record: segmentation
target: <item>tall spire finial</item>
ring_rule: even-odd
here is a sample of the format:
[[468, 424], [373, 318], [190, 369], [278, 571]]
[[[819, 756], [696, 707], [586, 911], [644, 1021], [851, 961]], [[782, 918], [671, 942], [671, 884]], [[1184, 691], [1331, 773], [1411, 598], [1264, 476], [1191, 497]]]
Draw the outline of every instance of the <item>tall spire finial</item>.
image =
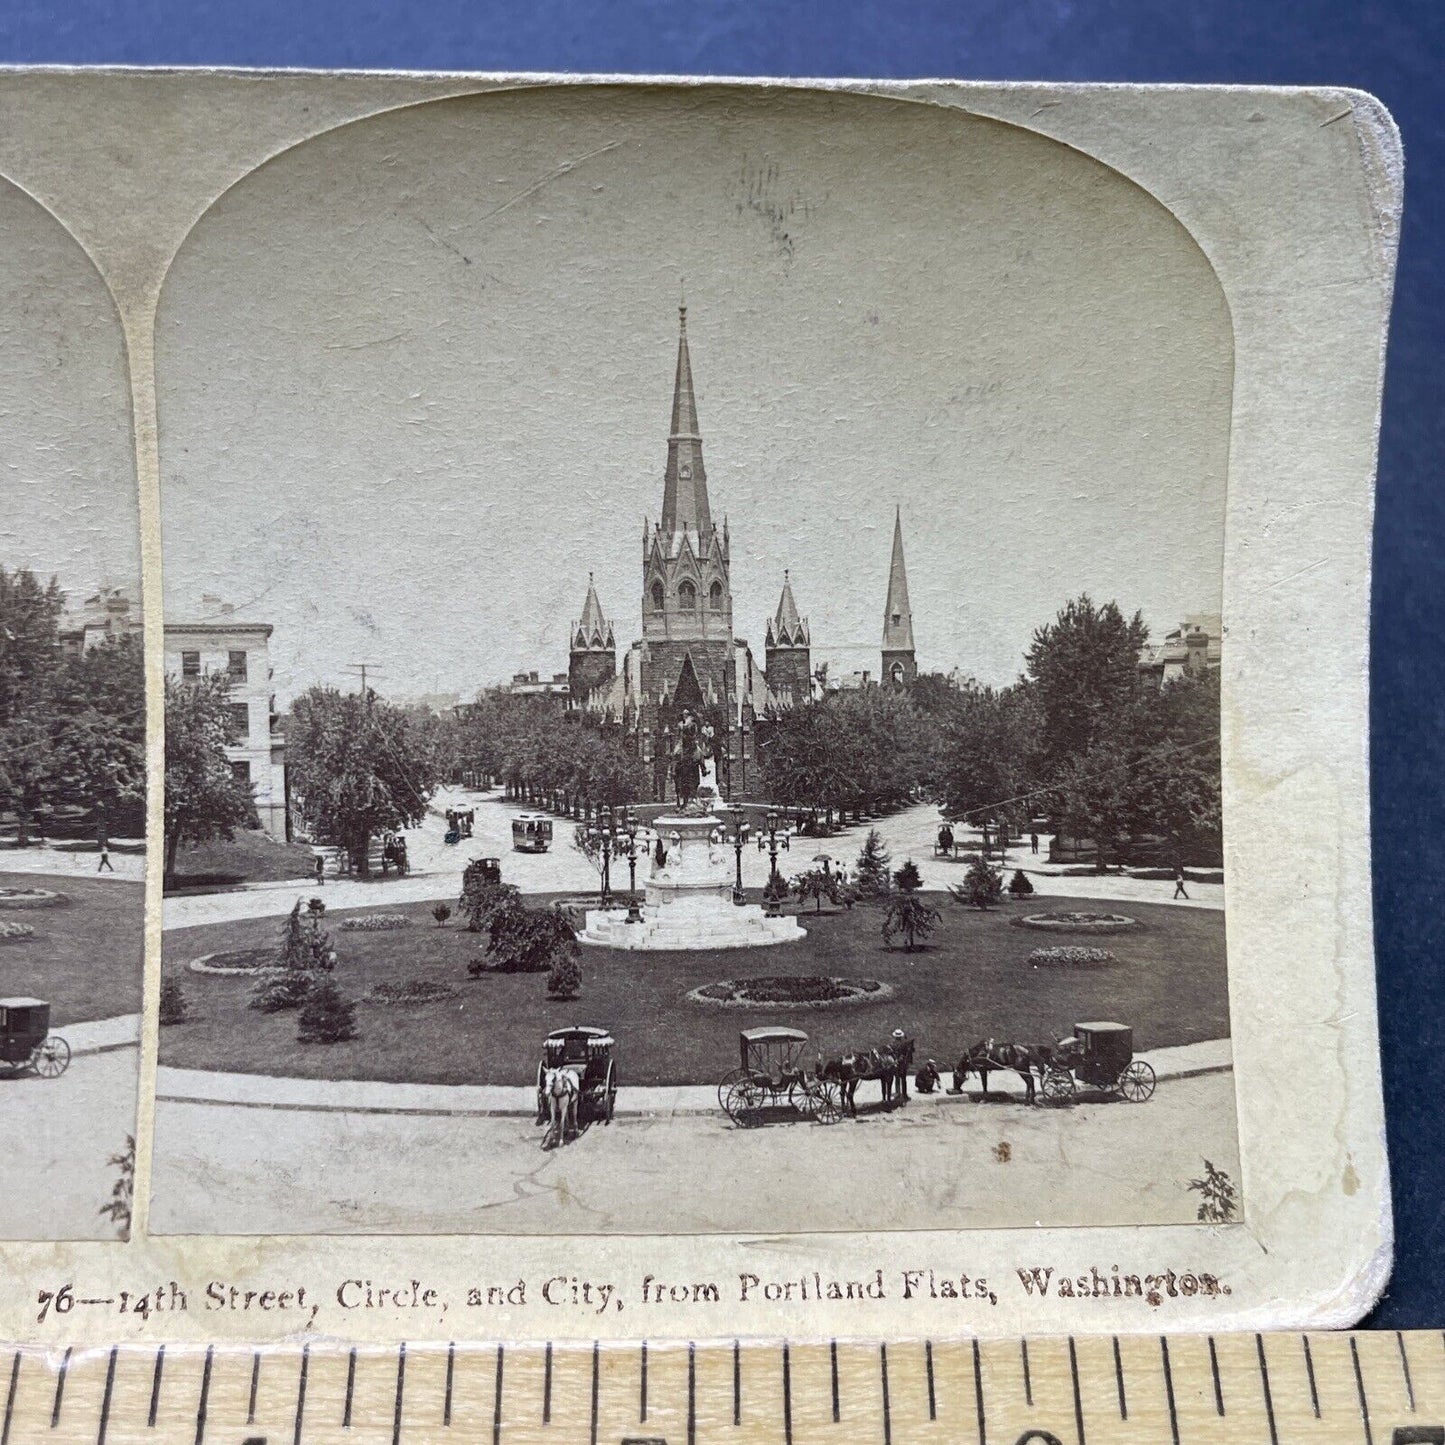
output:
[[912, 653], [914, 646], [911, 612], [901, 526], [901, 506], [896, 505], [895, 522], [883, 634], [883, 646], [885, 653], [894, 651]]
[[661, 523], [663, 535], [671, 538], [688, 531], [700, 540], [712, 534], [712, 526], [686, 329], [686, 304], [680, 307], [678, 350]]

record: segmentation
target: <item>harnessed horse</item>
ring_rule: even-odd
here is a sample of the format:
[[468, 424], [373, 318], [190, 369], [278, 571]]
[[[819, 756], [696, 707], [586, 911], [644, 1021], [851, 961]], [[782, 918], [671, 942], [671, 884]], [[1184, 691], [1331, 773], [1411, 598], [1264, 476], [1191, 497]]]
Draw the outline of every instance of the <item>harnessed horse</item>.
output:
[[1025, 1082], [1027, 1104], [1034, 1104], [1036, 1096], [1035, 1072], [1042, 1078], [1052, 1059], [1053, 1050], [1050, 1046], [999, 1042], [993, 1039], [985, 1039], [966, 1051], [955, 1067], [952, 1094], [962, 1093], [964, 1079], [969, 1072], [977, 1073], [981, 1081], [984, 1100], [989, 1098], [988, 1074], [994, 1070], [1016, 1072]]
[[579, 1106], [581, 1094], [581, 1080], [576, 1068], [560, 1067], [547, 1070], [544, 1085], [549, 1114], [549, 1126], [544, 1136], [542, 1146], [545, 1150], [565, 1143], [569, 1134], [575, 1138], [578, 1132]]
[[856, 1096], [859, 1083], [873, 1079], [880, 1082], [884, 1107], [890, 1105], [896, 1095], [900, 1100], [906, 1099], [906, 1080], [914, 1055], [914, 1041], [908, 1040], [902, 1044], [854, 1051], [841, 1057], [825, 1061], [819, 1056], [816, 1073], [818, 1078], [839, 1084], [841, 1103], [851, 1117], [857, 1117]]

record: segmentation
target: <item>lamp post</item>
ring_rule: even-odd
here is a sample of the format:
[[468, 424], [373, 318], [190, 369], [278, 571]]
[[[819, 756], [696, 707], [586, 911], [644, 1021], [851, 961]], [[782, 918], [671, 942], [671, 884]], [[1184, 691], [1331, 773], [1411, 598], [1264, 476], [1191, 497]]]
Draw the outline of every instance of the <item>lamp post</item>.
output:
[[770, 858], [770, 886], [778, 877], [777, 860], [779, 851], [790, 849], [789, 830], [786, 820], [782, 819], [775, 809], [769, 809], [763, 829], [758, 836], [758, 847], [760, 852], [766, 850]]
[[733, 896], [735, 904], [743, 904], [743, 884], [741, 864], [742, 853], [752, 828], [744, 819], [743, 810], [736, 805], [729, 810], [731, 817], [731, 833], [724, 832], [724, 840], [734, 848], [736, 862], [735, 881]]
[[629, 867], [629, 890], [628, 923], [642, 922], [636, 894], [636, 875], [639, 821], [633, 810], [628, 806], [623, 812], [623, 834], [626, 840], [625, 854]]
[[749, 731], [745, 720], [739, 724], [739, 757], [740, 773], [739, 790], [744, 796], [746, 793], [746, 774], [747, 742]]
[[602, 856], [600, 903], [605, 908], [611, 897], [610, 872], [610, 862], [618, 837], [612, 810], [609, 806], [607, 817], [602, 819], [599, 811], [599, 822], [588, 829], [589, 836], [598, 844]]

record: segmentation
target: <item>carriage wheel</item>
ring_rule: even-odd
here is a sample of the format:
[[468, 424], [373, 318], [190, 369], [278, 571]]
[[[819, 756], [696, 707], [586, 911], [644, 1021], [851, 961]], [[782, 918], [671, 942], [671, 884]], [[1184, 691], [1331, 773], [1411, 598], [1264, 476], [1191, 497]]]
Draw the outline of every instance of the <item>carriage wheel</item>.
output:
[[789, 1086], [787, 1097], [789, 1104], [797, 1114], [805, 1118], [812, 1118], [816, 1105], [816, 1096], [812, 1085], [809, 1080], [801, 1078], [793, 1081]]
[[841, 1089], [836, 1083], [816, 1081], [812, 1095], [813, 1105], [812, 1116], [816, 1122], [827, 1125], [839, 1122], [843, 1116]]
[[31, 1059], [32, 1066], [39, 1076], [48, 1079], [57, 1078], [65, 1072], [71, 1060], [71, 1051], [67, 1042], [60, 1036], [50, 1034], [35, 1050]]
[[537, 1097], [537, 1110], [533, 1125], [540, 1126], [547, 1122], [549, 1114], [546, 1098], [545, 1085], [545, 1064], [538, 1063], [536, 1091]]
[[741, 1128], [757, 1127], [762, 1121], [761, 1111], [766, 1095], [766, 1090], [752, 1079], [745, 1077], [732, 1084], [727, 1093], [725, 1107], [730, 1118]]
[[1075, 1081], [1071, 1072], [1063, 1069], [1050, 1068], [1045, 1071], [1042, 1081], [1042, 1092], [1045, 1099], [1052, 1103], [1073, 1102], [1076, 1090]]
[[718, 1106], [726, 1111], [727, 1105], [727, 1098], [729, 1091], [734, 1084], [748, 1077], [747, 1070], [740, 1068], [734, 1068], [724, 1075], [717, 1086]]
[[613, 1120], [617, 1091], [617, 1076], [614, 1062], [609, 1060], [607, 1067], [603, 1091], [603, 1097], [606, 1123], [610, 1124]]
[[1139, 1103], [1146, 1102], [1155, 1092], [1157, 1080], [1153, 1067], [1145, 1061], [1135, 1059], [1123, 1070], [1117, 1082], [1117, 1090], [1122, 1097], [1130, 1102]]

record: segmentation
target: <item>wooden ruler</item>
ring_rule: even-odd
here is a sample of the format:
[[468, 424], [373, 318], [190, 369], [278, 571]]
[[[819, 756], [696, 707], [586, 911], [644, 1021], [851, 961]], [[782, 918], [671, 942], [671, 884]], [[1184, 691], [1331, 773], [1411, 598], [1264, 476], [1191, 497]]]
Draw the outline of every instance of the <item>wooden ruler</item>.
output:
[[464, 1345], [350, 1349], [332, 1344], [251, 1349], [123, 1346], [95, 1351], [26, 1349], [0, 1355], [0, 1445], [450, 1445], [715, 1445], [832, 1445], [1082, 1445], [1337, 1442], [1365, 1445], [1445, 1445], [1445, 1334], [1414, 1332], [1139, 1336], [825, 1344]]

